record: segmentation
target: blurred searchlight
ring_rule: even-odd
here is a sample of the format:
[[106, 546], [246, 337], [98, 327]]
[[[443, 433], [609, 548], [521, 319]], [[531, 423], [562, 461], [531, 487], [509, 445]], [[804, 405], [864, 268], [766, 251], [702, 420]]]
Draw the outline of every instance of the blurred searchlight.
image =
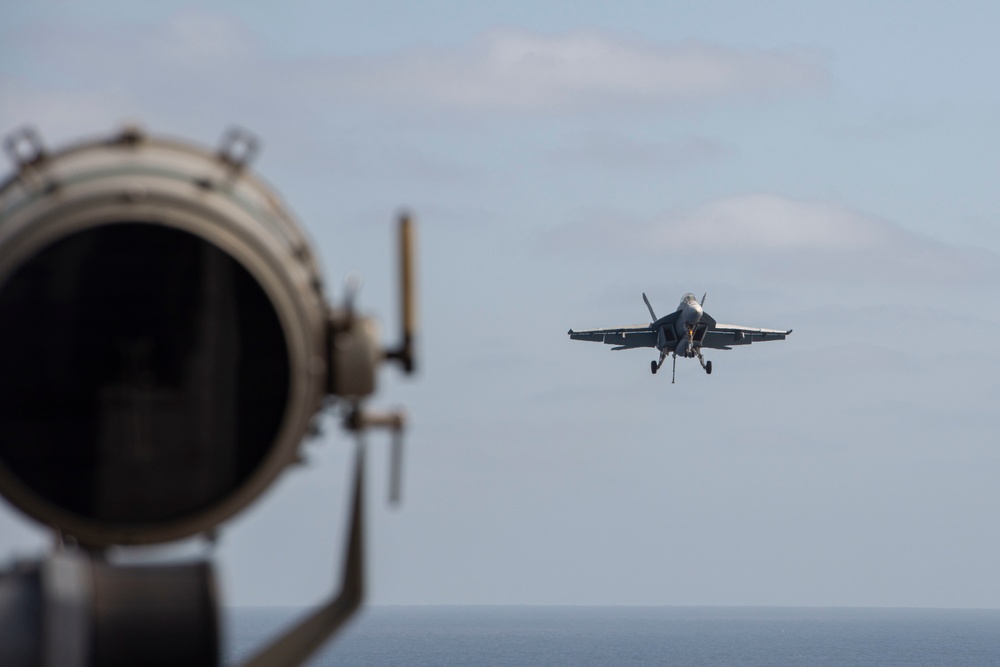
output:
[[30, 130], [9, 138], [6, 147], [18, 170], [0, 186], [0, 491], [24, 513], [88, 547], [164, 542], [206, 532], [254, 500], [293, 459], [327, 391], [329, 316], [315, 259], [305, 236], [273, 192], [245, 168], [256, 152], [256, 140], [239, 130], [228, 133], [217, 153], [177, 141], [148, 137], [131, 127], [112, 138], [87, 142], [48, 155]]

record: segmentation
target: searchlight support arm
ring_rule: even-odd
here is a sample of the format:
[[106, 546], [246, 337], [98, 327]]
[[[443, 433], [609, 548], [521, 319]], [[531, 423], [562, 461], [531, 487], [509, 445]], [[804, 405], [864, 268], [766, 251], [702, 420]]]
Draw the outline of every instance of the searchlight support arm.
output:
[[325, 604], [310, 614], [282, 636], [244, 663], [242, 667], [292, 667], [303, 663], [339, 630], [360, 606], [364, 598], [365, 584], [364, 549], [364, 470], [365, 448], [360, 439], [356, 445], [353, 478], [352, 509], [342, 578], [341, 589]]

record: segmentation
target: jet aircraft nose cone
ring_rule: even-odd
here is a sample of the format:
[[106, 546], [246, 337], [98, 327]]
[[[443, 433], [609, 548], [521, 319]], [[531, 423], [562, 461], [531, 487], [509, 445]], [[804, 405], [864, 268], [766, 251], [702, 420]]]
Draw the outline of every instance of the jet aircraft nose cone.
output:
[[684, 312], [684, 320], [686, 324], [693, 325], [699, 321], [703, 313], [702, 307], [695, 301], [691, 301], [686, 304]]

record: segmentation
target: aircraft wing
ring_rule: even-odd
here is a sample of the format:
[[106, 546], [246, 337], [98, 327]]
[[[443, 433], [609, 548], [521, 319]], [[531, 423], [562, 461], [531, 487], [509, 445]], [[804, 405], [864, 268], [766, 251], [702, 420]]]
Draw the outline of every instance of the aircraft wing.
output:
[[621, 327], [575, 331], [571, 329], [567, 332], [571, 339], [605, 343], [606, 344], [615, 345], [614, 350], [648, 347], [656, 347], [656, 333], [647, 324]]
[[702, 344], [705, 348], [728, 349], [732, 346], [750, 344], [754, 342], [760, 342], [774, 340], [783, 340], [793, 331], [740, 326], [742, 325], [716, 324], [714, 328], [706, 332]]

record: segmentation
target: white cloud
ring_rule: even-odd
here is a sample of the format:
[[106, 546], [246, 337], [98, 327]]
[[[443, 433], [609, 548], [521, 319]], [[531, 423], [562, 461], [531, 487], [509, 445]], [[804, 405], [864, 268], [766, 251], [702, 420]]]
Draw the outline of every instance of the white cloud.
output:
[[624, 258], [660, 258], [683, 264], [694, 264], [707, 271], [719, 268], [778, 278], [829, 281], [874, 281], [948, 285], [1000, 279], [1000, 258], [984, 250], [959, 247], [915, 234], [893, 223], [832, 202], [793, 199], [771, 194], [752, 194], [721, 198], [690, 210], [669, 212], [645, 222], [604, 214], [554, 229], [546, 238], [545, 247], [588, 256], [618, 255]]
[[446, 108], [519, 112], [574, 111], [607, 108], [661, 108], [733, 98], [812, 89], [824, 85], [828, 74], [814, 53], [794, 50], [734, 49], [700, 43], [668, 45], [623, 38], [597, 31], [577, 32], [556, 36], [502, 29], [483, 34], [460, 49], [413, 49], [378, 58], [336, 59], [323, 63], [324, 76], [313, 75], [317, 83], [329, 86], [329, 91], [344, 99], [376, 100], [399, 99]]
[[681, 106], [804, 91], [824, 86], [829, 76], [817, 53], [791, 49], [770, 50], [730, 48], [703, 43], [667, 44], [623, 37], [600, 31], [547, 35], [511, 29], [486, 32], [457, 47], [422, 47], [405, 49], [386, 54], [332, 55], [283, 60], [268, 57], [258, 40], [239, 20], [226, 14], [187, 9], [154, 26], [118, 26], [95, 30], [57, 24], [39, 26], [26, 35], [12, 36], [25, 61], [34, 62], [42, 75], [35, 78], [97, 91], [116, 89], [126, 91], [148, 109], [189, 99], [192, 109], [235, 103], [281, 109], [303, 106], [316, 109], [351, 106], [408, 112], [421, 108], [435, 111], [525, 113], [573, 113], [600, 110], [660, 110]]
[[689, 212], [664, 217], [650, 225], [648, 242], [663, 248], [679, 245], [698, 250], [728, 253], [739, 253], [758, 250], [777, 251], [817, 250], [827, 251], [868, 249], [890, 243], [894, 234], [899, 232], [886, 222], [873, 218], [867, 218], [851, 210], [825, 202], [804, 202], [769, 194], [752, 194], [721, 199]]

